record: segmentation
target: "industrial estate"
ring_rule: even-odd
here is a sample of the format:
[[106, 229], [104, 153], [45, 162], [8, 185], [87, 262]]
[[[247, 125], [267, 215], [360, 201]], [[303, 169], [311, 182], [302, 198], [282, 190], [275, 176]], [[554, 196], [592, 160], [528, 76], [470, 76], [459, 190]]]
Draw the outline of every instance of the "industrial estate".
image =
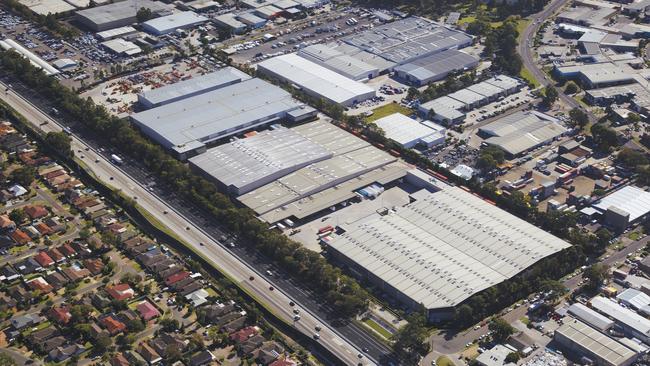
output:
[[647, 0], [443, 1], [350, 2], [335, 0], [6, 0], [0, 8], [0, 364], [141, 365], [477, 365], [481, 366], [646, 365], [650, 362], [650, 67], [650, 4]]

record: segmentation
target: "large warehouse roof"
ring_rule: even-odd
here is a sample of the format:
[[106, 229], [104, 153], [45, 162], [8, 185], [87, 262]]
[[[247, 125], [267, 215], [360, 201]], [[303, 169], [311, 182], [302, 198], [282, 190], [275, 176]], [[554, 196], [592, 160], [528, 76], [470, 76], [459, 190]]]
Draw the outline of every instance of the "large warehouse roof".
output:
[[157, 35], [167, 34], [176, 30], [200, 24], [209, 20], [209, 19], [192, 11], [186, 11], [182, 12], [179, 12], [166, 16], [149, 20], [143, 23], [143, 28], [147, 31]]
[[466, 47], [472, 44], [472, 37], [460, 31], [449, 28], [422, 18], [411, 17], [393, 22], [380, 25], [360, 33], [344, 38], [344, 42], [382, 57], [399, 64], [411, 61], [417, 58], [422, 57], [449, 49]]
[[276, 129], [259, 133], [251, 137], [240, 139], [235, 139], [229, 143], [211, 149], [204, 153], [189, 160], [191, 164], [217, 180], [236, 194], [240, 195], [248, 192], [307, 165], [333, 157], [332, 153], [324, 147], [293, 130], [278, 126]]
[[603, 332], [607, 331], [609, 329], [614, 325], [614, 321], [602, 315], [595, 311], [580, 303], [573, 303], [568, 309], [569, 314], [573, 316], [595, 328]]
[[457, 305], [472, 295], [512, 277], [543, 258], [571, 246], [562, 240], [508, 213], [457, 187], [448, 187], [434, 193], [423, 190], [413, 194], [414, 202], [385, 215], [373, 214], [353, 223], [340, 225], [345, 232], [330, 240], [330, 251], [335, 251], [364, 269], [410, 299], [415, 304], [422, 304], [429, 309], [447, 308]]
[[481, 133], [490, 135], [486, 142], [499, 147], [508, 153], [514, 156], [550, 141], [559, 136], [566, 133], [567, 129], [559, 124], [557, 120], [544, 114], [536, 112], [524, 112], [520, 111], [512, 114], [490, 123], [480, 128]]
[[214, 90], [252, 78], [249, 75], [233, 67], [227, 67], [211, 73], [185, 80], [179, 82], [141, 93], [138, 97], [140, 102], [147, 107], [157, 106], [205, 93]]
[[386, 137], [407, 148], [413, 148], [417, 143], [422, 143], [428, 146], [434, 142], [440, 142], [444, 141], [446, 134], [445, 128], [438, 126], [440, 128], [434, 129], [436, 125], [430, 123], [426, 125], [400, 113], [395, 113], [374, 121], [375, 124], [384, 131]]
[[362, 80], [376, 75], [379, 71], [377, 67], [369, 64], [354, 57], [343, 53], [323, 44], [317, 44], [306, 47], [300, 50], [298, 54], [302, 57], [314, 62], [354, 80]]
[[590, 299], [591, 307], [603, 314], [611, 318], [629, 328], [634, 330], [639, 333], [645, 335], [645, 337], [650, 337], [650, 321], [642, 316], [631, 310], [623, 307], [614, 301], [610, 299], [599, 296]]
[[126, 25], [131, 21], [135, 22], [137, 11], [141, 8], [148, 8], [155, 14], [169, 10], [169, 6], [161, 2], [148, 0], [127, 0], [123, 1], [78, 11], [76, 13], [86, 24], [91, 26], [97, 30], [103, 30], [109, 28], [113, 28], [111, 24], [117, 22], [126, 22], [126, 24], [119, 24], [114, 27]]
[[605, 361], [609, 365], [626, 365], [630, 364], [631, 360], [636, 357], [636, 353], [621, 343], [613, 339], [593, 328], [577, 320], [569, 320], [565, 321], [563, 325], [555, 331], [555, 337], [563, 338], [572, 343], [571, 346], [579, 346], [583, 352], [587, 352]]
[[194, 150], [210, 142], [262, 124], [267, 124], [275, 120], [284, 118], [288, 111], [300, 108], [300, 104], [293, 99], [289, 93], [261, 79], [250, 79], [200, 95], [131, 115], [132, 120], [144, 129], [146, 133], [163, 145], [180, 153]]
[[580, 75], [586, 81], [593, 86], [609, 84], [623, 83], [627, 82], [629, 83], [634, 82], [634, 74], [610, 62], [605, 63], [587, 64], [581, 65], [557, 67], [556, 70], [561, 76], [569, 78], [574, 75]]
[[632, 222], [645, 215], [650, 211], [650, 193], [634, 186], [626, 186], [621, 189], [603, 198], [592, 206], [602, 212], [613, 206], [630, 214], [629, 221]]
[[297, 85], [307, 91], [317, 95], [332, 102], [344, 105], [348, 105], [368, 99], [375, 96], [375, 90], [364, 84], [348, 78], [295, 54], [287, 54], [266, 60], [258, 64], [258, 70], [276, 77], [278, 77]]
[[421, 84], [442, 79], [452, 72], [469, 68], [478, 65], [479, 59], [473, 56], [454, 49], [451, 49], [427, 56], [394, 68], [396, 72], [406, 74], [408, 80], [416, 81]]

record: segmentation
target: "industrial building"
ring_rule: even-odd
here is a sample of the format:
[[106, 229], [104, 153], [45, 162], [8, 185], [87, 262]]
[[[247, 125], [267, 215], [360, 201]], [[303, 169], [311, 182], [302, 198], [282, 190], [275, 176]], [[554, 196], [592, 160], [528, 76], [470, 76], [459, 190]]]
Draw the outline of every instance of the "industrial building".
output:
[[400, 113], [393, 114], [374, 121], [375, 125], [384, 131], [385, 137], [395, 142], [405, 148], [412, 148], [421, 145], [428, 148], [438, 144], [444, 143], [446, 136], [446, 129], [429, 121], [419, 122]]
[[602, 332], [606, 332], [614, 326], [614, 321], [602, 315], [595, 311], [580, 303], [573, 303], [568, 309], [568, 313], [572, 316], [594, 328]]
[[139, 9], [144, 8], [150, 9], [154, 16], [171, 15], [171, 7], [161, 2], [148, 0], [126, 0], [123, 1], [78, 11], [76, 12], [77, 20], [86, 27], [96, 32], [103, 31], [119, 27], [127, 26], [137, 22], [136, 14]]
[[25, 48], [23, 46], [11, 39], [7, 38], [8, 39], [0, 40], [0, 47], [5, 51], [12, 50], [23, 56], [25, 58], [29, 60], [30, 64], [37, 68], [42, 70], [48, 76], [52, 75], [56, 75], [60, 73], [60, 71], [41, 58]]
[[616, 297], [619, 302], [625, 305], [630, 308], [638, 311], [642, 310], [647, 313], [650, 308], [650, 296], [643, 292], [639, 290], [632, 288], [628, 288]]
[[133, 56], [141, 53], [142, 49], [134, 43], [130, 41], [120, 38], [115, 38], [110, 40], [99, 43], [107, 49], [113, 53], [118, 55], [127, 56]]
[[542, 113], [534, 111], [520, 111], [509, 115], [483, 126], [479, 129], [479, 133], [486, 138], [485, 142], [500, 148], [509, 156], [515, 157], [527, 152], [539, 146], [546, 144], [563, 135], [568, 131], [557, 119]]
[[231, 193], [238, 196], [253, 190], [306, 166], [332, 157], [333, 153], [329, 150], [294, 130], [276, 125], [274, 129], [258, 133], [253, 136], [240, 139], [235, 138], [228, 143], [210, 149], [205, 153], [189, 159], [190, 165]]
[[639, 339], [641, 341], [646, 344], [650, 344], [650, 320], [629, 309], [623, 307], [613, 300], [600, 296], [596, 296], [590, 300], [590, 306], [600, 313], [614, 320], [627, 336]]
[[199, 76], [155, 89], [143, 92], [138, 95], [138, 101], [142, 107], [149, 109], [192, 97], [202, 94], [250, 79], [249, 75], [235, 68], [229, 66], [211, 73]]
[[247, 25], [237, 19], [235, 15], [231, 13], [227, 13], [218, 16], [213, 19], [214, 23], [221, 28], [228, 30], [234, 34], [240, 34], [244, 33], [247, 29]]
[[478, 66], [480, 60], [476, 57], [459, 51], [454, 49], [451, 49], [420, 58], [408, 63], [395, 67], [394, 71], [396, 72], [398, 78], [409, 84], [416, 86], [422, 86], [426, 84], [444, 79], [448, 75], [455, 72], [467, 70]]
[[[376, 183], [385, 185], [404, 177], [408, 167], [392, 156], [338, 127], [323, 121], [316, 121], [294, 127], [290, 130], [303, 137], [293, 135], [292, 139], [299, 140], [304, 139], [330, 152], [331, 156], [326, 159], [311, 157], [320, 160], [293, 171], [271, 182], [242, 195], [236, 198], [243, 204], [256, 212], [262, 220], [273, 223], [289, 218], [299, 221], [324, 210], [329, 209], [357, 197], [355, 191]], [[223, 166], [207, 172], [222, 174], [225, 178], [229, 174]], [[270, 145], [262, 153], [270, 156], [276, 154]], [[274, 159], [276, 166], [286, 167], [290, 164]], [[261, 176], [251, 173], [249, 177], [264, 180], [265, 176]]]
[[606, 224], [618, 230], [623, 230], [633, 223], [643, 220], [650, 211], [650, 193], [640, 188], [634, 186], [628, 185], [604, 197], [593, 204], [592, 207], [604, 216]]
[[603, 63], [587, 64], [580, 65], [556, 67], [554, 70], [557, 76], [566, 79], [575, 79], [579, 80], [588, 88], [600, 88], [604, 87], [631, 83], [635, 82], [635, 75], [610, 62]]
[[299, 121], [315, 115], [315, 110], [294, 100], [289, 93], [263, 80], [254, 78], [185, 99], [131, 115], [131, 119], [143, 132], [166, 148], [172, 150], [179, 159], [185, 159], [198, 152], [205, 151], [206, 145], [217, 140], [281, 120]]
[[179, 29], [183, 29], [196, 26], [207, 22], [209, 19], [192, 11], [186, 11], [182, 12], [179, 12], [169, 15], [149, 20], [142, 24], [143, 30], [156, 36], [167, 34]]
[[360, 33], [345, 37], [342, 41], [359, 49], [382, 57], [397, 64], [403, 64], [424, 57], [450, 49], [461, 49], [472, 44], [473, 38], [467, 34], [423, 18], [415, 17], [410, 17], [393, 22], [379, 25]]
[[429, 321], [442, 321], [453, 316], [455, 307], [473, 295], [515, 276], [540, 260], [570, 246], [564, 241], [502, 210], [480, 198], [458, 187], [444, 186], [435, 192], [424, 189], [411, 194], [411, 203], [401, 207], [396, 207], [384, 214], [373, 213], [354, 222], [339, 223], [338, 232], [328, 243], [328, 253], [359, 276], [372, 282], [381, 290], [393, 296], [415, 310], [422, 306], [427, 309]]
[[18, 0], [21, 4], [27, 7], [33, 12], [37, 14], [45, 16], [45, 15], [52, 14], [54, 15], [71, 11], [76, 9], [76, 7], [63, 0]]
[[319, 44], [315, 44], [304, 48], [299, 51], [298, 55], [351, 79], [356, 80], [360, 80], [371, 79], [379, 75], [379, 69], [375, 66], [364, 62], [352, 56], [343, 53], [325, 45]]
[[287, 54], [265, 60], [257, 65], [257, 71], [263, 74], [297, 86], [312, 97], [320, 98], [344, 106], [350, 106], [373, 97], [377, 94], [374, 89], [364, 84], [346, 77], [295, 54]]
[[591, 327], [577, 320], [567, 319], [562, 326], [555, 331], [553, 339], [557, 342], [575, 359], [585, 357], [593, 362], [594, 365], [603, 366], [627, 366], [633, 364], [639, 354], [621, 343]]
[[137, 30], [131, 26], [126, 26], [99, 32], [96, 34], [99, 39], [103, 41], [110, 40], [116, 38], [127, 38], [137, 34]]

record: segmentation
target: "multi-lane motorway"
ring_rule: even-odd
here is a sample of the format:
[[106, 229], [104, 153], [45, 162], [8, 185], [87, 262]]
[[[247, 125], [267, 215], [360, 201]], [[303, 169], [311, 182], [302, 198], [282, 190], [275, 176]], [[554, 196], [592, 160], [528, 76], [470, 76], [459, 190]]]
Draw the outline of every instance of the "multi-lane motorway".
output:
[[[234, 280], [259, 301], [264, 303], [273, 313], [309, 337], [319, 334], [318, 342], [347, 365], [363, 364], [372, 365], [387, 361], [390, 350], [386, 345], [378, 341], [354, 323], [333, 327], [327, 320], [328, 309], [317, 302], [310, 291], [283, 274], [283, 270], [274, 267], [258, 254], [249, 252], [242, 245], [230, 249], [218, 240], [224, 233], [207, 217], [203, 216], [199, 209], [176, 195], [156, 186], [151, 186], [152, 178], [133, 162], [128, 161], [121, 167], [114, 166], [108, 157], [110, 153], [92, 140], [73, 133], [72, 146], [77, 158], [81, 159], [94, 175], [111, 186], [122, 191], [125, 195], [135, 199], [141, 207], [174, 232], [186, 243], [198, 251], [220, 271]], [[7, 92], [2, 91], [0, 98], [9, 104], [35, 126], [46, 132], [62, 130], [62, 126], [44, 111], [47, 107], [39, 108], [20, 94], [30, 92], [14, 82], [14, 86]], [[295, 310], [299, 311], [300, 319], [294, 322]], [[268, 269], [276, 274], [271, 277], [264, 274]], [[7, 83], [0, 83], [4, 91], [7, 87]], [[289, 306], [293, 300], [295, 306]]]

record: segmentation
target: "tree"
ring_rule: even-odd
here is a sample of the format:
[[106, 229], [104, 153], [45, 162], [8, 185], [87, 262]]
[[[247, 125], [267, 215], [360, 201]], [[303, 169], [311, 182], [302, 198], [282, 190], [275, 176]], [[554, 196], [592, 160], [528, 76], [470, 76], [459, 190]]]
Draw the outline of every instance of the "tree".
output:
[[71, 139], [66, 133], [62, 132], [48, 132], [45, 137], [45, 142], [49, 148], [60, 154], [65, 157], [71, 157], [73, 153], [71, 147]]
[[143, 331], [145, 328], [145, 326], [141, 319], [132, 319], [127, 322], [127, 328], [130, 332], [137, 333]]
[[136, 14], [136, 18], [138, 22], [138, 23], [142, 23], [153, 18], [153, 14], [150, 8], [141, 7], [137, 12]]
[[587, 268], [584, 272], [582, 277], [587, 280], [586, 287], [593, 291], [597, 290], [610, 276], [609, 272], [609, 268], [606, 264], [597, 263]]
[[579, 90], [579, 89], [576, 83], [572, 81], [569, 81], [566, 85], [565, 89], [565, 93], [568, 94], [574, 94], [578, 92]]
[[562, 296], [566, 294], [568, 290], [562, 283], [556, 280], [545, 280], [540, 285], [540, 290], [549, 293], [547, 299], [553, 302], [560, 298]]
[[4, 353], [0, 353], [0, 366], [16, 366], [17, 364], [15, 360], [10, 356]]
[[556, 89], [551, 85], [549, 85], [544, 88], [542, 101], [543, 105], [550, 108], [555, 102], [559, 98], [559, 94]]
[[514, 333], [514, 329], [505, 319], [501, 318], [496, 318], [491, 321], [488, 326], [488, 329], [493, 332], [492, 338], [497, 342], [502, 342], [506, 341], [508, 337]]
[[518, 352], [512, 352], [508, 354], [504, 360], [504, 363], [509, 364], [509, 363], [513, 363], [515, 364], [519, 361], [521, 357]]
[[630, 123], [636, 124], [641, 121], [641, 117], [636, 113], [630, 112], [627, 118]]
[[635, 167], [641, 165], [648, 165], [648, 160], [644, 154], [638, 151], [628, 148], [623, 148], [618, 154], [616, 160], [620, 163], [628, 167]]
[[179, 329], [180, 328], [180, 324], [177, 319], [169, 318], [162, 318], [159, 323], [165, 332], [173, 332]]
[[573, 108], [569, 113], [570, 118], [574, 126], [580, 127], [581, 129], [585, 127], [588, 123], [589, 122], [589, 118], [587, 114], [582, 110], [579, 108]]
[[13, 171], [10, 176], [10, 180], [22, 186], [27, 187], [31, 185], [34, 180], [36, 175], [36, 171], [33, 167], [27, 166], [21, 166]]
[[428, 353], [429, 348], [426, 342], [428, 332], [425, 323], [425, 317], [421, 314], [417, 313], [407, 318], [408, 324], [399, 329], [397, 333], [393, 335], [394, 344], [393, 349], [400, 365], [418, 365], [421, 357]]
[[9, 218], [17, 224], [17, 225], [21, 223], [28, 217], [22, 208], [16, 208], [9, 213]]
[[94, 346], [98, 353], [103, 353], [107, 351], [112, 344], [112, 340], [108, 335], [104, 334], [101, 334], [95, 339]]
[[612, 148], [618, 146], [618, 140], [616, 132], [612, 129], [608, 127], [601, 123], [597, 123], [591, 127], [591, 132], [593, 140], [596, 146], [600, 151], [604, 152], [608, 152]]

